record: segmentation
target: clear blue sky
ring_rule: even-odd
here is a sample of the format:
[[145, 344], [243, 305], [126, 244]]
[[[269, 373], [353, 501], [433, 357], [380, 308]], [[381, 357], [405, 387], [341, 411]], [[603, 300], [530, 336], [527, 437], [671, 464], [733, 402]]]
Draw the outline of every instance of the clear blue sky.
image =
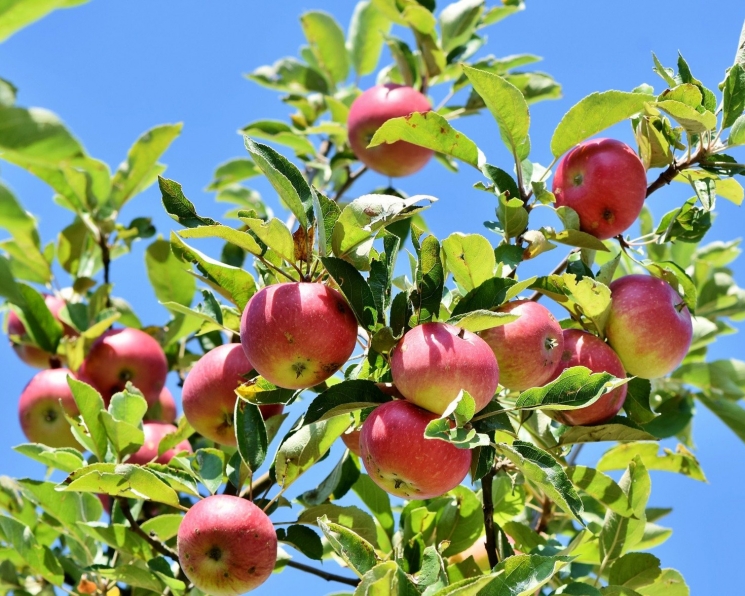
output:
[[[287, 55], [295, 55], [303, 40], [297, 17], [304, 9], [319, 8], [334, 13], [346, 29], [354, 4], [353, 0], [283, 0], [276, 2], [207, 2], [194, 0], [118, 1], [95, 0], [79, 8], [55, 13], [0, 45], [0, 75], [18, 85], [20, 105], [45, 107], [59, 114], [92, 154], [116, 167], [138, 135], [155, 124], [184, 121], [184, 132], [165, 156], [168, 177], [179, 181], [203, 214], [219, 218], [226, 209], [203, 191], [217, 163], [245, 153], [236, 129], [258, 118], [284, 118], [289, 111], [274, 94], [242, 78], [242, 74]], [[571, 105], [594, 90], [629, 89], [647, 81], [661, 91], [664, 85], [652, 71], [651, 51], [655, 51], [665, 65], [673, 65], [680, 49], [697, 77], [714, 89], [732, 61], [745, 10], [742, 0], [723, 0], [710, 4], [692, 0], [627, 0], [623, 2], [528, 0], [528, 10], [489, 29], [488, 52], [499, 56], [527, 52], [545, 57], [539, 69], [552, 73], [564, 86], [564, 99], [533, 105], [531, 135], [535, 161], [550, 163], [548, 145], [553, 128]], [[739, 509], [745, 500], [744, 445], [705, 410], [696, 417], [694, 435], [698, 455], [710, 483], [706, 485], [671, 474], [653, 473], [652, 506], [675, 506], [674, 513], [661, 522], [675, 529], [672, 539], [654, 551], [666, 567], [676, 567], [686, 576], [693, 594], [742, 593], [740, 568]], [[422, 173], [402, 181], [400, 187], [410, 194], [433, 194], [442, 200], [426, 215], [429, 225], [440, 238], [454, 231], [486, 233], [481, 222], [493, 218], [493, 199], [471, 187], [481, 177], [473, 170], [451, 175], [433, 162]], [[4, 415], [0, 421], [0, 474], [41, 476], [43, 471], [9, 449], [24, 440], [15, 416], [17, 397], [34, 372], [15, 359], [5, 342], [0, 342], [0, 368], [4, 373]], [[128, 257], [115, 263], [112, 275], [118, 293], [129, 300], [145, 323], [162, 323], [167, 319], [146, 281], [143, 257], [143, 243]], [[0, 173], [29, 210], [39, 215], [43, 241], [50, 241], [70, 215], [52, 204], [49, 188], [19, 170], [0, 162]], [[460, 121], [457, 126], [477, 142], [491, 162], [508, 170], [512, 168], [492, 120], [486, 117]], [[289, 569], [257, 590], [257, 594], [286, 593], [299, 588], [307, 594], [341, 591], [340, 587]], [[157, 189], [151, 189], [124, 208], [123, 222], [140, 215], [152, 216], [160, 234], [167, 236], [173, 222], [163, 214]], [[709, 239], [731, 239], [743, 233], [743, 212], [721, 199], [720, 213]], [[682, 185], [655, 193], [650, 206], [660, 215], [690, 195]], [[741, 335], [724, 338], [711, 351], [712, 358], [745, 357]], [[561, 257], [556, 250], [540, 258], [531, 273], [552, 268]], [[623, 124], [611, 134], [631, 143], [630, 128]], [[380, 182], [371, 176], [356, 187], [359, 194]], [[279, 211], [269, 187], [260, 182], [255, 185]], [[745, 260], [734, 267], [741, 285], [745, 284]], [[298, 483], [298, 490], [315, 485], [316, 475]], [[582, 454], [585, 464], [601, 451], [588, 449]], [[282, 509], [277, 521], [291, 520], [291, 511]]]

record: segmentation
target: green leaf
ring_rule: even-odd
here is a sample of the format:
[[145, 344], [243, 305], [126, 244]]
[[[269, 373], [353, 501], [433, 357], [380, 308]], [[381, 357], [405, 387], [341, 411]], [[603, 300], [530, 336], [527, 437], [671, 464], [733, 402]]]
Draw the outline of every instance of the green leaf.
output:
[[510, 460], [530, 480], [540, 485], [546, 493], [560, 508], [573, 517], [582, 524], [581, 516], [583, 509], [582, 502], [576, 492], [563, 469], [551, 455], [529, 443], [521, 441], [515, 441], [512, 446], [500, 443], [497, 447], [497, 451]]
[[631, 423], [628, 419], [621, 417], [617, 417], [606, 423], [592, 426], [577, 426], [568, 428], [560, 437], [559, 444], [564, 445], [592, 442], [615, 441], [621, 442], [636, 441], [650, 441], [657, 440], [655, 436]]
[[119, 210], [135, 194], [142, 191], [154, 181], [153, 170], [157, 165], [157, 161], [181, 132], [182, 124], [178, 124], [157, 126], [143, 134], [129, 150], [126, 161], [121, 164], [112, 179], [112, 187], [109, 202], [114, 209]]
[[522, 512], [524, 508], [526, 500], [526, 495], [525, 488], [521, 485], [515, 484], [511, 478], [505, 474], [502, 473], [495, 476], [492, 483], [492, 500], [494, 504], [495, 520], [500, 525], [511, 520]]
[[452, 127], [448, 121], [440, 115], [433, 111], [427, 112], [414, 112], [404, 117], [393, 118], [386, 121], [375, 133], [368, 146], [371, 147], [403, 141], [427, 148], [442, 154], [448, 155], [472, 166], [479, 169], [486, 159], [474, 142], [464, 134]]
[[[389, 495], [382, 489], [366, 474], [360, 474], [352, 489], [355, 493], [374, 516], [389, 539], [393, 537], [394, 531], [394, 520]], [[382, 543], [378, 534], [378, 544]]]
[[6, 297], [12, 303], [19, 307], [21, 311], [19, 314], [26, 330], [35, 343], [45, 351], [51, 353], [55, 353], [63, 332], [62, 326], [51, 313], [42, 295], [29, 285], [22, 283], [15, 283], [10, 272], [2, 266], [8, 261], [0, 256], [0, 294]]
[[280, 445], [275, 460], [275, 473], [278, 485], [285, 489], [313, 465], [329, 450], [331, 446], [348, 427], [350, 423], [349, 416], [336, 416], [336, 417], [304, 425], [291, 435]]
[[252, 73], [245, 76], [249, 79], [273, 90], [304, 94], [310, 91], [329, 93], [329, 84], [325, 77], [316, 69], [293, 58], [284, 58], [277, 61], [271, 66], [264, 66], [257, 69]]
[[694, 314], [697, 304], [697, 288], [693, 281], [683, 268], [671, 261], [657, 262], [644, 261], [642, 265], [654, 276], [664, 280], [675, 290], [680, 294], [689, 310]]
[[672, 377], [685, 383], [699, 388], [713, 401], [720, 397], [737, 400], [745, 396], [745, 361], [730, 359], [728, 360], [718, 360], [711, 362], [691, 362], [683, 365], [674, 371]]
[[[112, 524], [108, 525], [101, 522], [89, 522], [87, 523], [80, 523], [79, 526], [88, 536], [97, 542], [101, 542], [131, 557], [136, 557], [143, 560], [151, 560], [155, 555], [151, 545], [138, 535], [134, 533], [128, 525], [120, 524]], [[128, 573], [127, 578], [131, 577]]]
[[663, 569], [661, 574], [653, 584], [641, 588], [637, 591], [643, 596], [690, 596], [690, 590], [686, 584], [684, 579], [680, 573], [673, 569]]
[[14, 107], [0, 109], [0, 149], [9, 154], [3, 158], [19, 156], [27, 165], [55, 166], [64, 161], [70, 162], [86, 157], [82, 145], [72, 135], [54, 113], [41, 108], [23, 108]]
[[250, 403], [243, 399], [238, 399], [235, 406], [234, 421], [238, 450], [242, 459], [252, 472], [257, 471], [266, 458], [268, 443], [266, 426], [258, 406]]
[[105, 410], [104, 402], [100, 394], [93, 388], [89, 385], [72, 377], [68, 377], [68, 382], [83, 422], [90, 436], [94, 450], [94, 454], [98, 457], [99, 461], [103, 462], [107, 453], [108, 442], [106, 430], [99, 418], [99, 413]]
[[638, 455], [648, 470], [658, 470], [679, 473], [705, 483], [706, 479], [695, 457], [682, 445], [678, 445], [675, 453], [668, 449], [663, 450], [663, 455], [658, 454], [659, 447], [657, 443], [632, 443], [618, 445], [605, 453], [598, 462], [597, 469], [601, 471], [624, 469]]
[[188, 228], [192, 228], [206, 225], [210, 226], [217, 225], [217, 222], [209, 218], [205, 218], [198, 215], [192, 202], [187, 199], [184, 195], [180, 184], [174, 181], [158, 176], [158, 182], [162, 197], [163, 205], [166, 211], [175, 221]]
[[341, 506], [334, 504], [323, 504], [316, 506], [307, 508], [300, 513], [298, 517], [298, 522], [313, 525], [319, 525], [320, 518], [324, 518], [347, 529], [352, 531], [364, 540], [376, 546], [376, 527], [373, 518], [365, 511], [355, 506]]
[[186, 271], [183, 261], [175, 256], [171, 249], [171, 242], [160, 239], [154, 242], [148, 247], [145, 256], [148, 277], [159, 302], [174, 302], [187, 306], [191, 305], [196, 288], [196, 279]]
[[346, 298], [360, 325], [366, 329], [371, 330], [377, 322], [377, 307], [370, 287], [359, 272], [350, 264], [342, 259], [331, 257], [323, 257], [321, 260], [324, 267], [334, 281], [338, 284], [339, 288]]
[[741, 64], [736, 64], [730, 68], [724, 83], [723, 96], [723, 106], [722, 129], [730, 128], [742, 114], [745, 109], [745, 65]]
[[40, 240], [34, 217], [27, 212], [8, 188], [0, 182], [0, 228], [10, 233], [14, 241], [13, 243], [6, 241], [2, 243], [7, 253], [12, 245], [11, 266], [17, 265], [19, 258], [23, 259], [27, 267], [32, 270], [33, 278], [28, 280], [40, 283], [48, 283], [51, 279], [51, 268], [41, 251]]
[[315, 148], [305, 135], [306, 133], [290, 126], [282, 121], [274, 120], [259, 120], [251, 123], [243, 127], [240, 131], [243, 135], [256, 139], [262, 139], [286, 146], [292, 149], [297, 156], [311, 156], [315, 154]]
[[239, 217], [256, 236], [266, 245], [289, 263], [295, 263], [295, 251], [293, 238], [292, 234], [285, 224], [277, 218], [273, 218], [265, 222], [259, 219], [242, 217], [239, 211]]
[[609, 373], [594, 373], [588, 368], [581, 366], [576, 366], [563, 371], [557, 379], [541, 387], [532, 388], [522, 392], [514, 405], [516, 409], [526, 409], [566, 410], [586, 407], [594, 403], [601, 397], [626, 383], [627, 379], [618, 379]]
[[344, 32], [332, 16], [326, 12], [318, 11], [309, 11], [300, 16], [300, 20], [305, 36], [318, 63], [322, 70], [327, 74], [331, 81], [337, 84], [345, 81], [348, 75], [350, 59], [345, 44]]
[[410, 297], [419, 324], [436, 320], [439, 315], [442, 298], [445, 277], [440, 252], [440, 246], [439, 241], [431, 235], [426, 237], [417, 250], [419, 257], [416, 279], [416, 288]]
[[319, 536], [311, 529], [301, 525], [293, 524], [288, 526], [286, 530], [282, 528], [277, 529], [277, 537], [278, 541], [283, 542], [292, 546], [311, 559], [322, 561], [323, 553], [323, 545]]
[[144, 521], [141, 526], [144, 531], [149, 534], [152, 532], [158, 541], [165, 542], [178, 535], [178, 529], [184, 517], [179, 514], [162, 514]]
[[304, 424], [308, 424], [328, 420], [358, 410], [369, 407], [373, 407], [392, 400], [390, 396], [384, 394], [373, 381], [357, 379], [359, 380], [347, 380], [331, 386], [316, 397], [309, 405], [304, 418]]
[[484, 10], [484, 0], [460, 0], [445, 7], [439, 15], [443, 51], [448, 52], [468, 42], [475, 31]]
[[447, 321], [448, 323], [475, 333], [503, 325], [514, 321], [518, 319], [519, 315], [501, 312], [496, 312], [485, 310], [478, 310], [453, 317]]
[[59, 9], [73, 7], [86, 3], [89, 0], [38, 0], [32, 3], [25, 2], [22, 0], [6, 0], [0, 8], [0, 42], [2, 42], [21, 29], [42, 18], [54, 10]]
[[479, 94], [497, 122], [502, 140], [515, 158], [516, 163], [526, 159], [531, 149], [528, 134], [530, 122], [528, 106], [521, 92], [513, 85], [498, 75], [482, 70], [466, 66], [462, 66], [463, 71], [471, 83], [475, 91]]
[[564, 116], [554, 132], [551, 142], [551, 150], [553, 155], [558, 158], [577, 144], [615, 124], [624, 120], [642, 111], [648, 102], [654, 102], [654, 96], [645, 94], [616, 91], [609, 91], [601, 93], [592, 93], [573, 106]]
[[417, 55], [414, 54], [408, 44], [402, 40], [393, 36], [387, 35], [385, 39], [403, 83], [405, 85], [417, 88], [421, 85], [420, 62]]
[[391, 21], [371, 1], [362, 1], [356, 5], [349, 28], [348, 43], [352, 63], [358, 75], [363, 76], [373, 73], [376, 69], [385, 39], [391, 27]]
[[217, 224], [219, 225], [204, 225], [197, 227], [180, 230], [178, 233], [180, 237], [189, 239], [196, 238], [220, 238], [243, 249], [252, 254], [257, 255], [262, 255], [264, 251], [251, 234], [237, 230], [231, 227]]
[[60, 587], [64, 582], [64, 571], [57, 558], [49, 547], [38, 543], [36, 538], [30, 529], [17, 520], [4, 516], [0, 516], [0, 533], [4, 538], [4, 542], [12, 547], [15, 552], [22, 557], [34, 573], [41, 575], [47, 581]]
[[118, 457], [136, 452], [144, 444], [144, 433], [140, 426], [142, 419], [147, 411], [148, 405], [143, 396], [125, 391], [113, 395], [108, 410], [99, 412], [99, 418], [105, 429], [111, 445]]
[[585, 466], [568, 466], [565, 471], [572, 484], [600, 502], [610, 510], [625, 518], [633, 516], [634, 512], [630, 505], [629, 497], [613, 479], [599, 471]]
[[255, 142], [249, 137], [245, 135], [244, 139], [246, 148], [256, 164], [260, 168], [289, 210], [294, 214], [301, 226], [307, 228], [313, 220], [312, 193], [310, 188], [299, 170], [289, 161], [269, 146]]
[[355, 533], [345, 527], [328, 521], [328, 517], [324, 516], [317, 521], [324, 535], [338, 555], [345, 561], [352, 571], [361, 577], [376, 565], [377, 559], [372, 545]]
[[446, 260], [446, 267], [452, 274], [458, 284], [468, 292], [493, 276], [494, 269], [496, 265], [493, 249], [488, 240], [479, 234], [470, 234], [454, 233], [443, 241], [442, 247]]
[[214, 191], [220, 191], [236, 183], [262, 174], [260, 170], [249, 158], [235, 158], [219, 165], [214, 173], [212, 181], [207, 188], [207, 190]]
[[498, 197], [499, 203], [496, 212], [501, 228], [506, 240], [518, 236], [525, 231], [528, 223], [529, 216], [523, 202], [520, 198], [513, 198], [509, 199], [503, 194]]
[[608, 582], [612, 585], [624, 586], [635, 590], [653, 583], [661, 574], [660, 559], [649, 553], [635, 553], [637, 552], [624, 555], [615, 562], [610, 569]]
[[698, 399], [745, 443], [745, 409], [736, 402], [722, 398], [711, 398], [703, 394], [697, 394]]
[[319, 256], [324, 257], [330, 255], [333, 249], [332, 242], [332, 235], [334, 227], [339, 218], [341, 213], [341, 209], [337, 203], [329, 199], [318, 191], [313, 192], [316, 216], [318, 222], [317, 229], [318, 236]]
[[12, 447], [15, 451], [23, 455], [41, 463], [48, 467], [57, 469], [67, 473], [71, 473], [85, 465], [85, 461], [82, 454], [77, 449], [71, 448], [52, 448], [42, 444], [34, 443], [27, 443]]
[[342, 457], [326, 478], [315, 488], [301, 494], [297, 499], [306, 506], [319, 505], [324, 503], [330, 499], [337, 500], [344, 496], [359, 478], [360, 470], [349, 451], [345, 451]]
[[730, 131], [729, 137], [727, 141], [727, 146], [732, 147], [745, 144], [745, 113], [735, 120]]
[[215, 494], [223, 482], [227, 455], [222, 451], [215, 448], [203, 448], [197, 450], [191, 462], [191, 468], [199, 477], [211, 494]]
[[453, 317], [475, 311], [490, 310], [494, 309], [500, 306], [507, 300], [508, 289], [516, 283], [513, 279], [507, 278], [493, 277], [485, 281], [477, 287], [467, 293], [456, 305], [452, 312]]
[[717, 116], [708, 110], [700, 113], [695, 109], [681, 102], [673, 100], [656, 101], [653, 105], [671, 116], [687, 131], [693, 133], [702, 133], [717, 127]]

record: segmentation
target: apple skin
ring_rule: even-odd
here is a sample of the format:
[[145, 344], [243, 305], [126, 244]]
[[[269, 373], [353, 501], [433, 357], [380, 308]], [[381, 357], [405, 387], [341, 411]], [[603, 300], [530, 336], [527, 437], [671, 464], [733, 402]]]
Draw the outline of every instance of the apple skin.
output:
[[158, 449], [160, 442], [166, 435], [176, 431], [177, 427], [172, 424], [157, 422], [144, 422], [143, 425], [144, 439], [145, 438], [143, 446], [136, 452], [130, 456], [126, 463], [144, 465], [153, 461], [159, 464], [167, 465], [177, 453], [184, 451], [193, 452], [190, 443], [186, 440], [182, 441], [158, 457]]
[[440, 415], [457, 396], [461, 389], [466, 391], [474, 398], [477, 412], [484, 408], [493, 398], [499, 382], [499, 366], [492, 350], [484, 340], [474, 333], [445, 323], [426, 323], [410, 329], [392, 351], [391, 372], [394, 384], [406, 399], [419, 406]]
[[175, 400], [172, 394], [168, 388], [164, 386], [160, 393], [156, 403], [150, 406], [145, 416], [145, 420], [170, 423], [174, 423], [177, 418], [177, 408]]
[[237, 596], [258, 587], [271, 575], [277, 559], [277, 540], [275, 530], [271, 522], [261, 509], [246, 499], [228, 495], [212, 495], [199, 501], [188, 510], [178, 530], [177, 543], [178, 556], [182, 569], [191, 582], [205, 593], [216, 596]]
[[[55, 356], [34, 345], [22, 344], [11, 341], [12, 348], [18, 357], [24, 362], [30, 366], [41, 369], [45, 369], [50, 367], [50, 359], [54, 358]], [[69, 337], [75, 337], [79, 335], [78, 331], [60, 320], [59, 313], [67, 303], [62, 299], [50, 294], [45, 294], [44, 299], [47, 306], [54, 317], [62, 324], [64, 336]], [[26, 336], [26, 330], [24, 325], [16, 313], [11, 310], [7, 316], [7, 324], [8, 334], [22, 337]]]
[[80, 378], [91, 385], [102, 395], [104, 401], [107, 405], [113, 395], [124, 390], [128, 381], [142, 392], [149, 406], [156, 403], [165, 384], [168, 368], [166, 357], [159, 343], [152, 337], [143, 331], [132, 328], [108, 330], [94, 342], [79, 371]]
[[[362, 425], [357, 427], [351, 426], [345, 433], [341, 435], [341, 438], [346, 447], [357, 456], [360, 457], [359, 437], [360, 437]], [[405, 399], [395, 385], [391, 383], [376, 383], [376, 386], [386, 395], [399, 399]]]
[[407, 499], [425, 499], [439, 496], [459, 485], [469, 472], [472, 459], [472, 451], [458, 448], [444, 441], [425, 439], [424, 434], [427, 423], [439, 417], [405, 400], [394, 400], [377, 407], [364, 422], [359, 442], [361, 458], [367, 472], [375, 483], [390, 494]]
[[[618, 378], [626, 378], [626, 372], [620, 359], [610, 346], [593, 334], [584, 331], [573, 329], [568, 329], [563, 331], [564, 337], [564, 349], [559, 363], [551, 380], [557, 379], [565, 369], [577, 366], [583, 366], [594, 372], [607, 372]], [[552, 417], [566, 425], [579, 426], [602, 424], [615, 416], [623, 406], [627, 392], [627, 385], [623, 385], [604, 395], [594, 403], [589, 406], [573, 410], [554, 411], [550, 413]]]
[[25, 387], [21, 395], [18, 408], [20, 424], [25, 435], [29, 441], [44, 444], [52, 448], [67, 447], [80, 448], [64, 415], [77, 416], [79, 412], [67, 380], [68, 376], [75, 378], [73, 373], [66, 369], [59, 368], [39, 371]]
[[609, 343], [618, 354], [627, 371], [632, 375], [647, 379], [662, 377], [676, 369], [685, 357], [691, 345], [693, 333], [691, 315], [679, 294], [664, 280], [647, 275], [628, 275], [613, 281], [610, 285], [612, 304], [605, 331]]
[[579, 216], [581, 230], [602, 240], [611, 238], [622, 233], [634, 223], [642, 209], [646, 196], [647, 188], [646, 171], [639, 157], [629, 146], [617, 140], [600, 138], [583, 142], [572, 149], [562, 158], [557, 167], [553, 181], [553, 192], [556, 198], [556, 207], [566, 206], [575, 210]]
[[376, 132], [388, 119], [407, 116], [413, 112], [430, 112], [432, 107], [428, 99], [414, 88], [395, 84], [373, 86], [354, 100], [350, 108], [347, 124], [349, 141], [351, 148], [360, 161], [376, 172], [392, 177], [408, 176], [422, 169], [435, 153], [431, 150], [403, 141], [366, 148]]
[[260, 375], [277, 386], [290, 389], [302, 389], [314, 386], [328, 379], [344, 365], [352, 354], [356, 345], [358, 324], [350, 307], [340, 292], [318, 283], [294, 283], [277, 284], [263, 288], [250, 299], [242, 316], [240, 332], [242, 346], [248, 359]]
[[[236, 389], [246, 381], [245, 375], [255, 369], [248, 360], [240, 344], [231, 343], [222, 345], [210, 351], [199, 359], [187, 376], [182, 391], [182, 404], [185, 416], [197, 432], [209, 439], [224, 445], [235, 446], [234, 411], [237, 398]], [[263, 419], [282, 413], [283, 404], [259, 406]]]
[[508, 303], [499, 308], [498, 312], [510, 313], [520, 315], [519, 319], [501, 326], [483, 331], [479, 334], [491, 348], [499, 364], [500, 384], [511, 390], [519, 391], [544, 385], [551, 377], [563, 351], [563, 333], [561, 327], [549, 310], [537, 302], [522, 300]]

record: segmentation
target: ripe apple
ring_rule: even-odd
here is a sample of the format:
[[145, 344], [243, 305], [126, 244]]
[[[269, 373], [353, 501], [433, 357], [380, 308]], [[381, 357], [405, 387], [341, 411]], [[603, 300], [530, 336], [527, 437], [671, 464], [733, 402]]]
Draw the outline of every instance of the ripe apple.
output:
[[[626, 378], [626, 373], [620, 359], [610, 346], [596, 336], [584, 331], [573, 329], [568, 329], [563, 331], [564, 339], [564, 349], [559, 363], [552, 379], [558, 378], [565, 369], [577, 366], [583, 366], [594, 372], [607, 372], [618, 378]], [[564, 424], [573, 426], [601, 424], [612, 418], [619, 412], [623, 405], [627, 394], [627, 386], [623, 385], [604, 395], [594, 403], [586, 407], [573, 410], [552, 411], [551, 415]]]
[[437, 414], [442, 414], [450, 403], [456, 398], [461, 390], [467, 391], [473, 398], [476, 404], [476, 411], [483, 409], [491, 400], [497, 388], [499, 379], [499, 366], [492, 350], [486, 342], [474, 333], [445, 323], [426, 323], [409, 330], [392, 351], [391, 370], [394, 384], [408, 401]]
[[212, 495], [199, 501], [188, 510], [178, 530], [177, 541], [178, 556], [182, 569], [190, 581], [203, 592], [215, 596], [237, 596], [258, 587], [272, 574], [277, 558], [277, 540], [274, 527], [264, 512], [249, 500], [229, 495]]
[[[30, 366], [43, 369], [50, 367], [50, 360], [56, 356], [51, 354], [36, 346], [25, 343], [16, 343], [11, 340], [11, 346], [19, 358], [24, 362]], [[54, 317], [62, 323], [64, 336], [69, 337], [75, 337], [79, 335], [78, 331], [65, 323], [63, 323], [59, 317], [59, 313], [66, 304], [64, 300], [53, 295], [45, 294], [44, 299], [47, 306]], [[23, 323], [16, 313], [11, 310], [7, 316], [7, 325], [8, 335], [17, 336], [27, 341], [32, 341], [27, 336], [26, 329]]]
[[192, 452], [191, 446], [187, 440], [182, 441], [158, 457], [158, 450], [160, 442], [166, 435], [176, 431], [177, 427], [171, 424], [158, 422], [143, 422], [144, 442], [143, 446], [136, 452], [130, 456], [126, 463], [143, 465], [153, 461], [160, 464], [168, 464], [177, 453], [184, 451]]
[[373, 86], [355, 99], [350, 108], [348, 119], [348, 135], [351, 148], [360, 161], [376, 172], [393, 177], [408, 176], [422, 169], [433, 155], [434, 151], [403, 141], [367, 148], [376, 131], [389, 119], [407, 116], [413, 112], [427, 112], [432, 110], [430, 102], [423, 94], [411, 87], [394, 84]]
[[550, 311], [537, 302], [522, 300], [509, 303], [501, 307], [498, 311], [518, 315], [519, 319], [501, 326], [486, 330], [480, 334], [492, 350], [499, 364], [500, 384], [509, 389], [519, 391], [543, 385], [550, 379], [563, 351], [563, 335], [561, 327]]
[[132, 328], [105, 331], [93, 344], [79, 371], [79, 376], [101, 393], [106, 405], [114, 394], [123, 390], [128, 381], [142, 392], [149, 405], [156, 403], [165, 384], [168, 368], [166, 357], [159, 343], [152, 337], [143, 331]]
[[314, 386], [326, 380], [342, 367], [353, 353], [356, 343], [358, 324], [350, 307], [340, 292], [318, 283], [282, 283], [263, 288], [250, 299], [243, 313], [241, 323], [241, 340], [246, 356], [258, 373], [277, 386], [290, 389], [302, 389]]
[[458, 448], [444, 441], [425, 439], [424, 432], [428, 423], [437, 418], [436, 414], [426, 411], [405, 400], [395, 400], [378, 406], [368, 417], [363, 424], [359, 442], [362, 461], [370, 477], [383, 489], [393, 495], [408, 499], [425, 499], [440, 496], [461, 483], [468, 473], [472, 458], [472, 451]]
[[[255, 368], [248, 360], [240, 344], [231, 343], [217, 347], [201, 357], [193, 367], [185, 380], [182, 393], [182, 404], [185, 416], [194, 429], [205, 437], [221, 444], [235, 446], [234, 411], [237, 398], [236, 389], [246, 381], [245, 376]], [[282, 412], [283, 408], [282, 404], [260, 406], [262, 417], [266, 419]]]
[[639, 215], [645, 200], [647, 188], [646, 171], [639, 157], [628, 145], [613, 139], [593, 139], [579, 144], [565, 155], [558, 164], [553, 182], [553, 192], [556, 198], [556, 207], [566, 206], [575, 210], [579, 216], [581, 230], [602, 240], [610, 238], [622, 233], [632, 225]]
[[64, 415], [77, 416], [79, 412], [67, 380], [68, 376], [75, 377], [70, 370], [58, 368], [39, 371], [25, 387], [21, 395], [18, 408], [21, 427], [29, 441], [40, 443], [56, 448], [63, 447], [80, 448]]
[[610, 313], [605, 330], [606, 337], [630, 374], [647, 379], [662, 377], [677, 368], [686, 355], [690, 347], [693, 333], [691, 315], [679, 294], [664, 280], [646, 275], [627, 275], [610, 283], [612, 301]]
[[[351, 452], [360, 457], [359, 437], [360, 437], [362, 424], [358, 426], [352, 426], [340, 437], [345, 445]], [[376, 385], [384, 394], [399, 399], [405, 399], [394, 384], [390, 383], [376, 383]]]
[[150, 406], [144, 419], [169, 423], [174, 423], [177, 418], [177, 408], [175, 400], [169, 389], [164, 386], [155, 404]]

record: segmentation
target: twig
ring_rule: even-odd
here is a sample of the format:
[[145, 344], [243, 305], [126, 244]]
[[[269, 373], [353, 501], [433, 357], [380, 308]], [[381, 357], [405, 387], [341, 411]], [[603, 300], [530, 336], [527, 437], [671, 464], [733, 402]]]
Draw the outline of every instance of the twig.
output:
[[315, 575], [327, 581], [333, 581], [356, 587], [360, 581], [359, 579], [346, 577], [328, 572], [300, 563], [290, 560], [286, 562], [286, 566], [293, 568]]
[[650, 184], [647, 189], [646, 196], [647, 197], [664, 186], [670, 184], [677, 175], [682, 171], [696, 164], [702, 160], [705, 155], [705, 151], [701, 149], [694, 155], [682, 161], [675, 161], [665, 170], [659, 175], [657, 179]]
[[343, 195], [354, 183], [360, 177], [368, 170], [367, 166], [363, 166], [354, 172], [350, 172], [346, 180], [338, 190], [333, 200], [337, 202], [341, 199]]
[[579, 455], [585, 443], [578, 443], [575, 447], [570, 456], [567, 462], [567, 466], [574, 466]]
[[546, 531], [548, 524], [551, 519], [553, 511], [553, 504], [550, 498], [544, 496], [542, 503], [542, 509], [535, 528], [535, 531], [540, 534]]
[[482, 486], [483, 506], [483, 512], [486, 540], [486, 550], [490, 567], [492, 569], [499, 564], [499, 555], [496, 544], [494, 526], [494, 508], [492, 492], [492, 485], [495, 474], [493, 466], [490, 471], [485, 474], [481, 481]]
[[126, 498], [121, 497], [117, 499], [121, 510], [125, 518], [129, 523], [132, 530], [143, 539], [157, 552], [167, 557], [178, 560], [178, 556], [176, 552], [172, 550], [159, 541], [156, 540], [142, 529], [133, 517], [129, 503]]
[[[101, 250], [104, 280], [104, 284], [108, 286], [110, 283], [110, 269], [111, 259], [110, 248], [108, 242], [109, 238], [107, 234], [100, 230], [99, 231], [99, 246]], [[109, 292], [107, 292], [106, 299], [106, 306], [107, 308], [111, 307], [111, 301]]]
[[270, 489], [273, 483], [270, 476], [269, 472], [266, 472], [251, 483], [247, 490], [242, 494], [243, 498], [250, 498], [251, 495], [255, 494], [257, 495], [265, 491]]

